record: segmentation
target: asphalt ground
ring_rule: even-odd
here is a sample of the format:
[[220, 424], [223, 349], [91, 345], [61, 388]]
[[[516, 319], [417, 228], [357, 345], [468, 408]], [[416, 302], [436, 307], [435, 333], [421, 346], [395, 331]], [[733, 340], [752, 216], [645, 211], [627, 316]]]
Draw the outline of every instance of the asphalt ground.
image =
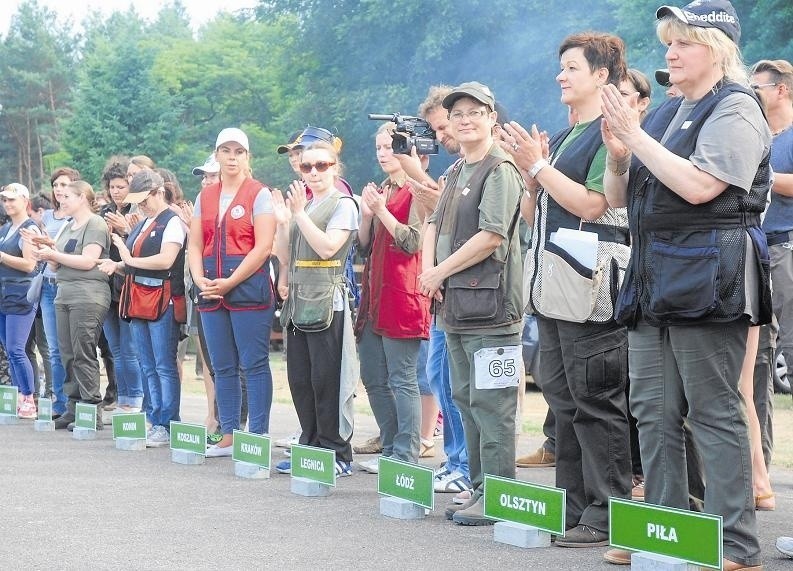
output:
[[[31, 420], [0, 427], [0, 569], [326, 569], [336, 566], [355, 569], [617, 569], [601, 559], [607, 548], [567, 549], [558, 547], [523, 549], [493, 542], [493, 527], [464, 527], [445, 520], [443, 512], [452, 495], [435, 494], [436, 508], [424, 520], [404, 521], [380, 516], [376, 476], [356, 470], [352, 477], [341, 478], [329, 498], [307, 498], [290, 493], [290, 476], [273, 473], [271, 479], [251, 480], [235, 477], [231, 458], [210, 458], [201, 466], [188, 466], [172, 463], [167, 447], [136, 452], [115, 450], [109, 426], [92, 441], [76, 441], [68, 431], [34, 432]], [[773, 468], [771, 472], [778, 503], [776, 511], [757, 513], [765, 570], [793, 569], [793, 560], [783, 558], [773, 546], [778, 535], [793, 535], [793, 469]], [[275, 403], [272, 410], [271, 428], [274, 439], [288, 436], [299, 426], [291, 405]], [[183, 421], [203, 422], [205, 399], [187, 394], [182, 401]], [[554, 468], [518, 469], [518, 479], [553, 485]], [[359, 414], [354, 442], [363, 441], [377, 432], [373, 417]], [[536, 450], [542, 439], [520, 437], [519, 454]], [[282, 449], [273, 448], [273, 463], [282, 460]], [[441, 457], [424, 460], [425, 465], [437, 467]]]

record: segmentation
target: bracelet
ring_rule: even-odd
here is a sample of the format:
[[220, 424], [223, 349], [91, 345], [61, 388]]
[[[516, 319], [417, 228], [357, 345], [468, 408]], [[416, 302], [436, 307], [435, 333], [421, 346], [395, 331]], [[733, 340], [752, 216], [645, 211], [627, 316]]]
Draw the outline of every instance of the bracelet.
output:
[[528, 175], [532, 178], [536, 178], [537, 174], [545, 167], [550, 166], [546, 159], [540, 159], [532, 165], [532, 166], [528, 171]]
[[614, 160], [611, 156], [607, 154], [607, 166], [609, 170], [613, 175], [617, 176], [621, 176], [625, 174], [629, 169], [632, 158], [632, 154], [630, 153], [622, 158], [618, 160]]

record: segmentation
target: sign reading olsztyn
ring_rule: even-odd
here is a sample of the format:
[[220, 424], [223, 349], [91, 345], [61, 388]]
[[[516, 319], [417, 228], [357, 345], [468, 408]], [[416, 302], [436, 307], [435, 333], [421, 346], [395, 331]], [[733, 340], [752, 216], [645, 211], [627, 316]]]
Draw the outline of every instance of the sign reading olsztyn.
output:
[[170, 426], [170, 448], [173, 450], [180, 450], [202, 455], [206, 455], [206, 426], [194, 424], [171, 421]]
[[233, 430], [233, 441], [232, 460], [237, 461], [244, 462], [258, 466], [265, 469], [270, 469], [271, 447], [271, 441], [269, 436], [252, 433], [238, 430]]
[[486, 474], [484, 481], [484, 515], [493, 519], [526, 525], [552, 533], [562, 535], [565, 529], [566, 491], [562, 489], [534, 484]]
[[112, 416], [113, 438], [146, 439], [146, 424], [145, 413], [117, 413]]
[[0, 414], [6, 415], [17, 416], [18, 387], [4, 386], [0, 386]]
[[291, 450], [291, 473], [293, 477], [300, 477], [330, 486], [336, 486], [335, 457], [335, 451], [321, 448], [301, 445], [292, 445]]
[[77, 402], [75, 412], [75, 427], [85, 429], [96, 430], [97, 414], [97, 405]]
[[613, 498], [609, 499], [609, 520], [611, 545], [620, 548], [674, 557], [695, 565], [720, 569], [722, 562], [722, 517], [713, 515]]
[[406, 500], [430, 510], [434, 509], [434, 487], [433, 482], [434, 474], [432, 469], [416, 464], [410, 463], [395, 459], [381, 457], [379, 461], [378, 480], [378, 493], [389, 496]]

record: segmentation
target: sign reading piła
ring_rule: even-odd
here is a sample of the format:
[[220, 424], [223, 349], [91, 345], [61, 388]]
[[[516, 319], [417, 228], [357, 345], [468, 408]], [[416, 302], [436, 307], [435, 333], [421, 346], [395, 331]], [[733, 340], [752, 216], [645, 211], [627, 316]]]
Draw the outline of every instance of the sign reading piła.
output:
[[562, 535], [565, 529], [566, 490], [562, 489], [534, 484], [486, 474], [484, 481], [484, 515], [493, 519], [526, 525], [555, 534]]
[[171, 421], [170, 426], [170, 448], [173, 450], [180, 450], [202, 455], [206, 455], [206, 426], [194, 424]]
[[316, 482], [331, 486], [336, 486], [335, 457], [335, 451], [321, 448], [301, 445], [292, 445], [291, 450], [291, 473], [293, 477], [301, 477]]
[[17, 410], [18, 388], [9, 386], [0, 386], [0, 414], [7, 415], [17, 416]]
[[244, 462], [258, 466], [265, 469], [269, 469], [271, 460], [271, 442], [269, 436], [252, 433], [238, 430], [233, 430], [233, 441], [232, 460], [240, 462]]
[[720, 569], [722, 564], [722, 517], [713, 515], [613, 498], [609, 499], [609, 520], [611, 545], [619, 548], [673, 557], [695, 565]]
[[77, 402], [75, 410], [75, 427], [83, 429], [96, 430], [97, 414], [97, 405]]
[[430, 510], [434, 509], [434, 487], [433, 482], [434, 474], [432, 469], [423, 466], [394, 459], [381, 457], [379, 461], [378, 480], [378, 493], [389, 496], [406, 500]]
[[146, 424], [145, 413], [117, 413], [112, 416], [113, 438], [146, 439]]

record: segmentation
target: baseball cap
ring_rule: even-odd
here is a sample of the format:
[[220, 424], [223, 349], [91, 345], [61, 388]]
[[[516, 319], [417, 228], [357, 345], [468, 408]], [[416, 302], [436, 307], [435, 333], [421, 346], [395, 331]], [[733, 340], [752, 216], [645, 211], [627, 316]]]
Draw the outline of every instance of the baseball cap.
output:
[[277, 154], [284, 154], [291, 150], [298, 145], [298, 141], [299, 137], [303, 131], [301, 130], [297, 130], [290, 134], [288, 138], [288, 142], [277, 147]]
[[136, 173], [131, 180], [129, 184], [129, 192], [122, 202], [126, 203], [137, 204], [148, 198], [151, 191], [162, 188], [164, 184], [164, 180], [160, 174], [152, 170], [143, 170]]
[[479, 82], [465, 82], [456, 87], [443, 99], [442, 104], [445, 109], [451, 109], [455, 102], [462, 97], [470, 97], [493, 109], [495, 108], [495, 98], [490, 88]]
[[734, 43], [738, 44], [740, 39], [741, 31], [740, 23], [736, 12], [729, 0], [695, 0], [682, 8], [664, 5], [657, 9], [655, 18], [660, 19], [667, 16], [672, 16], [689, 25], [706, 28], [716, 28], [725, 33]]
[[665, 68], [661, 69], [657, 69], [654, 74], [656, 82], [661, 86], [665, 87], [669, 87], [671, 85], [670, 78], [669, 70]]
[[203, 165], [196, 167], [192, 169], [192, 174], [198, 176], [202, 176], [207, 173], [214, 174], [218, 173], [220, 170], [220, 166], [215, 157], [215, 153], [211, 153], [208, 157]]
[[236, 142], [242, 146], [246, 151], [250, 151], [248, 137], [240, 128], [224, 128], [218, 135], [215, 146], [215, 149], [228, 142]]
[[11, 183], [6, 185], [0, 194], [2, 196], [11, 199], [21, 198], [30, 199], [30, 194], [28, 188], [20, 183]]

